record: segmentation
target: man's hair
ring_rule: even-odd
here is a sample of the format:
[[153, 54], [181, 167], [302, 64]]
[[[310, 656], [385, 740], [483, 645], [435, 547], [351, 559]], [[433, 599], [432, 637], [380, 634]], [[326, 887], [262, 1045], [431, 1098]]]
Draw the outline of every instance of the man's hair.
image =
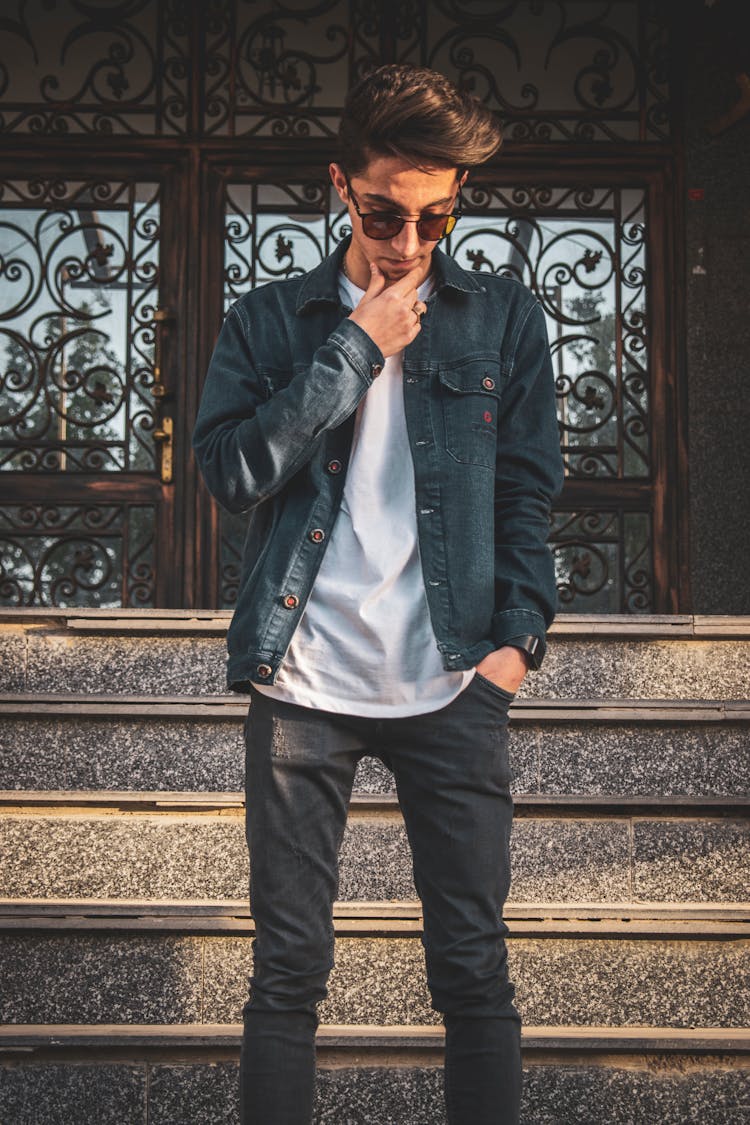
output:
[[458, 89], [448, 78], [433, 69], [403, 64], [384, 64], [370, 72], [351, 88], [346, 98], [338, 133], [337, 162], [350, 177], [360, 173], [378, 156], [398, 156], [422, 171], [430, 167], [457, 167], [459, 171], [483, 163], [495, 154], [502, 144], [501, 126], [495, 114], [469, 93]]

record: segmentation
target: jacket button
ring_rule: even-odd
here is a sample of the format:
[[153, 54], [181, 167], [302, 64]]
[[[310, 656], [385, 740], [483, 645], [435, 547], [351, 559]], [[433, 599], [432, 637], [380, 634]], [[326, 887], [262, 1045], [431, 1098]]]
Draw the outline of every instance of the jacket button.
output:
[[287, 608], [292, 609], [296, 608], [299, 604], [299, 598], [293, 594], [289, 594], [284, 597], [284, 604]]
[[259, 676], [265, 679], [269, 677], [272, 673], [272, 668], [266, 664], [262, 664], [257, 667], [257, 672]]
[[325, 539], [325, 534], [324, 530], [319, 528], [315, 528], [310, 531], [309, 536], [310, 540], [317, 543], [321, 542]]
[[343, 466], [341, 460], [333, 459], [327, 463], [326, 468], [328, 472], [332, 474], [336, 474], [341, 471]]
[[485, 389], [490, 390], [495, 389], [495, 381], [491, 377], [487, 376], [482, 380], [482, 384]]
[[373, 378], [377, 377], [382, 371], [382, 365], [376, 363], [371, 365], [371, 373]]

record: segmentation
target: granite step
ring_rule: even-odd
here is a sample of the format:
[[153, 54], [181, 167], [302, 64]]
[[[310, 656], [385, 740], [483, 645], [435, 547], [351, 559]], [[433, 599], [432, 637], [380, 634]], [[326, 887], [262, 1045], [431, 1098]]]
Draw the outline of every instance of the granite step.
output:
[[[511, 706], [510, 753], [515, 775], [513, 793], [555, 796], [605, 797], [747, 799], [750, 787], [750, 701], [618, 699], [608, 701], [519, 699]], [[179, 696], [40, 694], [7, 693], [0, 695], [0, 753], [3, 763], [3, 785], [10, 790], [108, 790], [241, 791], [244, 785], [244, 746], [241, 732], [249, 701], [242, 696], [189, 698]], [[360, 764], [354, 791], [374, 794], [394, 792], [393, 776], [377, 759], [365, 758]]]
[[[65, 897], [143, 899], [179, 898], [244, 899], [248, 892], [249, 866], [241, 801], [180, 808], [164, 793], [161, 804], [57, 806], [38, 793], [32, 806], [8, 792], [0, 820], [0, 887], [6, 897], [39, 899]], [[748, 898], [747, 862], [750, 820], [727, 809], [712, 815], [691, 815], [691, 809], [635, 810], [601, 807], [586, 811], [535, 802], [517, 805], [513, 827], [511, 901], [674, 902], [733, 902]], [[415, 900], [411, 855], [401, 814], [395, 800], [387, 795], [352, 802], [340, 857], [340, 900]]]
[[[575, 932], [526, 926], [525, 936], [515, 933], [509, 920], [508, 957], [519, 1009], [526, 1024], [549, 1026], [565, 1025], [694, 1028], [741, 1028], [750, 1026], [750, 950], [746, 921], [716, 922], [684, 919], [676, 932], [662, 920], [661, 929], [640, 931], [637, 922], [628, 927], [588, 927], [578, 917]], [[37, 1023], [220, 1024], [240, 1022], [252, 966], [252, 933], [186, 933], [149, 929], [145, 918], [139, 930], [116, 928], [117, 918], [109, 919], [109, 930], [95, 930], [80, 916], [77, 929], [58, 929], [30, 916], [22, 928], [0, 931], [0, 957], [4, 966], [0, 1020], [4, 1025]], [[327, 1024], [438, 1025], [441, 1017], [432, 1009], [426, 983], [419, 924], [406, 931], [396, 920], [368, 919], [367, 930], [336, 934], [335, 966], [330, 975], [328, 996], [319, 1006], [320, 1021]]]
[[[186, 1125], [238, 1125], [238, 1060], [241, 1025], [176, 1027], [105, 1025], [93, 1028], [59, 1025], [0, 1028], [0, 1120], [17, 1123], [42, 1119], [46, 1125], [69, 1125], [70, 1121], [96, 1120], [99, 1125]], [[747, 1031], [610, 1028], [524, 1028], [522, 1039], [524, 1069], [521, 1125], [580, 1125], [581, 1121], [625, 1125], [658, 1121], [665, 1125], [702, 1121], [703, 1125], [737, 1125], [743, 1118], [750, 1088], [750, 1035]], [[315, 1125], [444, 1125], [442, 1064], [443, 1044], [442, 1027], [399, 1028], [323, 1026], [318, 1030]]]
[[[216, 695], [225, 692], [226, 629], [232, 614], [206, 611], [27, 610], [4, 610], [0, 615], [0, 691], [33, 693], [62, 692], [135, 694], [147, 690], [154, 696], [179, 694]], [[552, 698], [747, 699], [750, 695], [750, 617], [560, 615], [551, 628], [548, 655], [540, 672], [526, 678], [519, 698]]]
[[[252, 966], [253, 925], [247, 906], [248, 862], [244, 838], [242, 725], [249, 699], [225, 693], [226, 630], [232, 613], [201, 611], [8, 610], [0, 612], [0, 750], [6, 769], [0, 808], [0, 949], [4, 983], [0, 1010], [0, 1122], [89, 1120], [161, 1123], [237, 1121], [238, 1022]], [[510, 733], [515, 805], [512, 894], [507, 906], [509, 961], [524, 1022], [524, 1125], [573, 1125], [585, 1105], [591, 1121], [737, 1124], [750, 1102], [750, 960], [747, 868], [750, 716], [750, 617], [560, 615], [552, 628], [543, 672], [528, 677], [512, 708]], [[341, 859], [340, 899], [335, 908], [336, 955], [319, 1036], [318, 1122], [443, 1125], [440, 1017], [431, 1007], [424, 974], [421, 913], [411, 877], [411, 860], [390, 772], [375, 758], [360, 762]]]

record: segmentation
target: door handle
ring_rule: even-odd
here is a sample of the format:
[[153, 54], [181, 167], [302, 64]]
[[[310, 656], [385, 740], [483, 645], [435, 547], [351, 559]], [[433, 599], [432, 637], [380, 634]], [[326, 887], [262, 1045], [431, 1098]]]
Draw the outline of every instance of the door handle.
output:
[[[154, 313], [154, 356], [153, 381], [150, 390], [157, 403], [163, 408], [166, 401], [172, 397], [172, 393], [165, 385], [163, 381], [162, 350], [162, 337], [165, 326], [176, 319], [172, 310], [165, 306], [158, 306]], [[160, 447], [160, 476], [162, 483], [171, 483], [173, 476], [173, 441], [174, 425], [172, 417], [162, 414], [161, 422], [153, 432], [153, 439]]]
[[173, 468], [173, 419], [167, 415], [162, 418], [161, 426], [153, 431], [153, 438], [160, 446], [160, 475], [162, 483], [168, 483], [172, 482]]

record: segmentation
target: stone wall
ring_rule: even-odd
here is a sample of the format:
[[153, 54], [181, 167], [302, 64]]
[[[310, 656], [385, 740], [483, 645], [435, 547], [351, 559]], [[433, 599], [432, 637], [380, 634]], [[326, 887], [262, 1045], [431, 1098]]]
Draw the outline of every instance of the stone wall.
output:
[[[687, 274], [687, 362], [692, 612], [750, 614], [750, 115], [713, 137], [707, 124], [728, 110], [738, 96], [729, 59], [722, 65], [715, 51], [704, 46], [698, 35], [693, 35], [680, 53], [680, 67], [684, 75], [687, 212], [686, 270]], [[703, 199], [690, 199], [690, 189], [703, 189]]]

